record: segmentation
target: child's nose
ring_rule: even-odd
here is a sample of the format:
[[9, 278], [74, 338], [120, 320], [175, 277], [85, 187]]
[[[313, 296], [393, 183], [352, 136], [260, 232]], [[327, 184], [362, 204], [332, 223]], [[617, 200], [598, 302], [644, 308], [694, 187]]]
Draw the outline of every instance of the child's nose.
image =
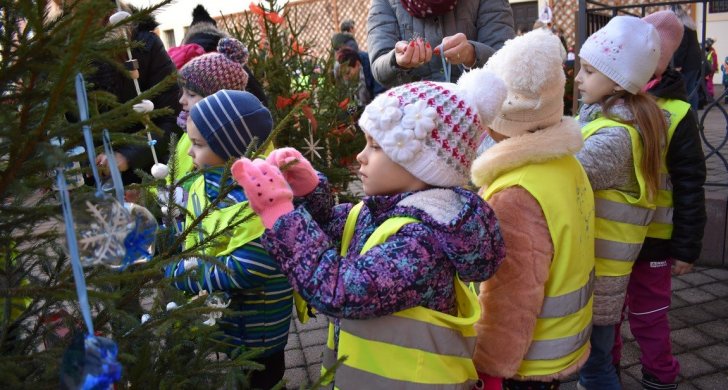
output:
[[356, 158], [357, 162], [358, 162], [363, 165], [365, 164], [365, 152], [363, 149], [361, 152], [357, 154]]

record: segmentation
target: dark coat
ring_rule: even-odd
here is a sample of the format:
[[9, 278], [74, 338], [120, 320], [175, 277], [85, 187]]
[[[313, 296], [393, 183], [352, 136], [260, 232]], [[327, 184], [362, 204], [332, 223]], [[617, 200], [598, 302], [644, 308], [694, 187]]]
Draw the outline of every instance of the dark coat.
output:
[[[706, 169], [702, 145], [698, 130], [696, 115], [691, 109], [678, 125], [668, 146], [666, 162], [673, 188], [674, 211], [673, 216], [673, 234], [670, 240], [647, 238], [638, 257], [638, 261], [651, 261], [672, 258], [686, 262], [693, 263], [700, 255], [706, 219], [704, 185], [706, 177]], [[676, 99], [687, 101], [687, 95], [684, 83], [678, 72], [670, 68], [662, 76], [660, 83], [647, 92], [659, 98]]]
[[[139, 85], [142, 92], [150, 89], [170, 75], [176, 72], [175, 66], [168, 55], [161, 40], [153, 31], [158, 24], [152, 17], [139, 22], [132, 30], [132, 40], [143, 44], [143, 46], [132, 48], [132, 56], [138, 61], [139, 69]], [[175, 83], [152, 99], [155, 109], [166, 108], [171, 108], [171, 114], [155, 118], [153, 122], [162, 130], [163, 134], [152, 132], [152, 136], [157, 142], [155, 147], [159, 161], [167, 162], [168, 158], [168, 146], [170, 135], [174, 132], [178, 132], [179, 128], [176, 124], [176, 115], [181, 109], [178, 101], [180, 94], [179, 87]], [[89, 81], [93, 83], [95, 88], [109, 92], [116, 96], [118, 101], [123, 103], [135, 98], [137, 94], [133, 81], [125, 71], [119, 71], [115, 64], [104, 62], [95, 63], [97, 71], [89, 77]], [[115, 150], [125, 156], [129, 164], [129, 169], [121, 174], [124, 184], [139, 182], [140, 178], [134, 173], [135, 168], [149, 172], [154, 162], [151, 150], [147, 145], [121, 145], [115, 147]], [[145, 129], [141, 124], [124, 129], [125, 133], [133, 134]], [[122, 60], [126, 61], [126, 54]]]

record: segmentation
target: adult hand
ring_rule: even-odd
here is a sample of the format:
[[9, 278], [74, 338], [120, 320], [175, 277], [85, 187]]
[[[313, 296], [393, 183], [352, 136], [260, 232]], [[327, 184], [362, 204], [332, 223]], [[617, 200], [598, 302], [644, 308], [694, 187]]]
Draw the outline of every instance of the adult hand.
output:
[[693, 264], [674, 259], [674, 262], [672, 268], [672, 274], [675, 275], [682, 275], [691, 272], [693, 268]]
[[443, 38], [441, 46], [436, 47], [434, 53], [441, 56], [444, 55], [447, 61], [453, 64], [463, 64], [469, 67], [473, 67], [476, 61], [475, 50], [472, 44], [468, 41], [466, 36], [462, 33], [457, 33], [457, 34]]
[[309, 194], [315, 189], [319, 182], [318, 176], [311, 164], [300, 152], [293, 148], [287, 147], [272, 151], [266, 159], [266, 161], [281, 169], [283, 176], [290, 186], [294, 196], [304, 196]]
[[398, 66], [407, 69], [419, 67], [431, 60], [433, 52], [432, 48], [429, 42], [425, 42], [422, 38], [418, 38], [411, 41], [400, 41], [395, 44], [395, 58]]
[[[108, 158], [104, 153], [97, 155], [96, 160], [96, 164], [99, 168], [99, 173], [103, 176], [109, 176], [110, 173], [108, 165]], [[118, 152], [115, 152], [115, 157], [118, 168], [120, 172], [126, 172], [129, 168], [128, 161], [124, 155]]]

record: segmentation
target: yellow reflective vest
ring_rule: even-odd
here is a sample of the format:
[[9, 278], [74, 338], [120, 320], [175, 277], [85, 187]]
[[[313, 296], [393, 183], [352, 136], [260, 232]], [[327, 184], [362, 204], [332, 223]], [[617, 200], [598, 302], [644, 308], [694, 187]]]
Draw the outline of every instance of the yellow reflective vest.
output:
[[671, 99], [657, 99], [657, 103], [662, 109], [667, 111], [670, 115], [670, 125], [668, 130], [666, 146], [663, 151], [659, 182], [659, 189], [655, 199], [656, 209], [653, 219], [648, 228], [647, 237], [663, 239], [670, 239], [672, 236], [673, 226], [672, 222], [673, 212], [673, 206], [672, 183], [667, 168], [666, 156], [671, 140], [678, 125], [688, 113], [690, 109], [690, 104], [681, 100]]
[[[340, 357], [346, 356], [346, 360], [334, 371], [333, 386], [338, 389], [389, 389], [419, 387], [431, 387], [439, 389], [471, 389], [478, 379], [472, 359], [476, 336], [473, 326], [480, 316], [480, 308], [476, 296], [456, 277], [454, 281], [457, 307], [456, 316], [421, 307], [415, 307], [382, 317], [364, 320], [340, 319], [337, 346], [335, 342], [335, 329], [331, 319], [322, 366], [322, 378]], [[406, 224], [419, 222], [415, 219], [404, 217], [389, 218], [373, 232], [361, 250], [361, 254], [384, 241]], [[357, 218], [363, 204], [359, 203], [349, 213], [342, 238], [341, 255], [345, 256], [354, 233]]]
[[548, 279], [544, 287], [544, 301], [534, 329], [532, 342], [517, 372], [521, 377], [546, 376], [560, 372], [582, 360], [588, 350], [591, 327], [594, 280], [594, 197], [586, 174], [576, 158], [570, 155], [542, 163], [526, 165], [509, 171], [495, 179], [483, 193], [484, 199], [489, 200], [494, 194], [511, 187], [520, 186], [530, 193], [540, 205], [546, 220], [554, 250]]
[[643, 153], [642, 141], [639, 133], [634, 127], [603, 117], [601, 117], [590, 122], [582, 128], [582, 135], [585, 140], [601, 128], [608, 127], [624, 127], [630, 135], [635, 174], [638, 183], [639, 193], [637, 197], [615, 189], [599, 190], [594, 193], [595, 197], [596, 227], [595, 236], [596, 275], [613, 277], [629, 275], [646, 237], [649, 225], [654, 215], [655, 205], [648, 198], [645, 180], [639, 167]]
[[[200, 242], [203, 237], [208, 237], [243, 219], [250, 217], [250, 219], [234, 228], [232, 234], [225, 234], [221, 235], [207, 244], [203, 250], [205, 254], [213, 256], [223, 256], [228, 255], [240, 247], [260, 237], [266, 231], [261, 220], [248, 205], [247, 200], [223, 209], [212, 210], [203, 221], [194, 228], [187, 236], [185, 242], [185, 248], [189, 248]], [[191, 185], [187, 205], [188, 214], [185, 221], [185, 227], [189, 227], [200, 212], [208, 207], [209, 203], [205, 190], [205, 176], [200, 174]]]

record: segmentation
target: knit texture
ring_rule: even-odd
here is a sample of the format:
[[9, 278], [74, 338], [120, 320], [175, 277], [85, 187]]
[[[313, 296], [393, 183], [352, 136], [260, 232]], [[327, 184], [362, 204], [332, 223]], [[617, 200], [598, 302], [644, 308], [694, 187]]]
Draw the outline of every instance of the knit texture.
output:
[[683, 26], [679, 19], [674, 12], [667, 10], [652, 13], [643, 18], [644, 21], [654, 26], [660, 38], [660, 54], [655, 72], [655, 75], [660, 76], [664, 73], [670, 63], [673, 55], [681, 43], [684, 32]]
[[193, 105], [189, 115], [200, 133], [214, 152], [223, 159], [243, 156], [248, 146], [255, 136], [260, 144], [271, 134], [273, 122], [271, 114], [254, 95], [244, 91], [221, 90]]
[[562, 119], [564, 103], [562, 98], [565, 84], [561, 53], [561, 43], [557, 36], [545, 29], [538, 29], [506, 42], [503, 48], [494, 54], [485, 66], [503, 79], [506, 84], [508, 92], [500, 113], [493, 121], [492, 128], [497, 132], [510, 137], [517, 136], [530, 131], [539, 130], [559, 123]]
[[660, 39], [654, 26], [638, 18], [630, 16], [616, 16], [609, 21], [607, 25], [590, 36], [583, 45], [579, 54], [581, 58], [587, 61], [596, 69], [630, 93], [635, 94], [648, 82], [654, 73], [660, 57]]
[[203, 96], [208, 96], [219, 90], [224, 89], [244, 90], [247, 84], [248, 76], [243, 67], [247, 61], [248, 55], [247, 48], [238, 40], [231, 38], [223, 38], [218, 41], [217, 52], [205, 54], [194, 58], [181, 68], [179, 75], [180, 85]]
[[[458, 84], [424, 81], [403, 85], [378, 96], [365, 110], [359, 121], [361, 128], [376, 140], [388, 157], [419, 179], [432, 186], [447, 187], [467, 184], [471, 164], [476, 155], [477, 147], [485, 125], [491, 121], [500, 107], [505, 96], [505, 87], [500, 79], [482, 69], [476, 69], [462, 76]], [[488, 85], [488, 92], [474, 90], [483, 85]]]

